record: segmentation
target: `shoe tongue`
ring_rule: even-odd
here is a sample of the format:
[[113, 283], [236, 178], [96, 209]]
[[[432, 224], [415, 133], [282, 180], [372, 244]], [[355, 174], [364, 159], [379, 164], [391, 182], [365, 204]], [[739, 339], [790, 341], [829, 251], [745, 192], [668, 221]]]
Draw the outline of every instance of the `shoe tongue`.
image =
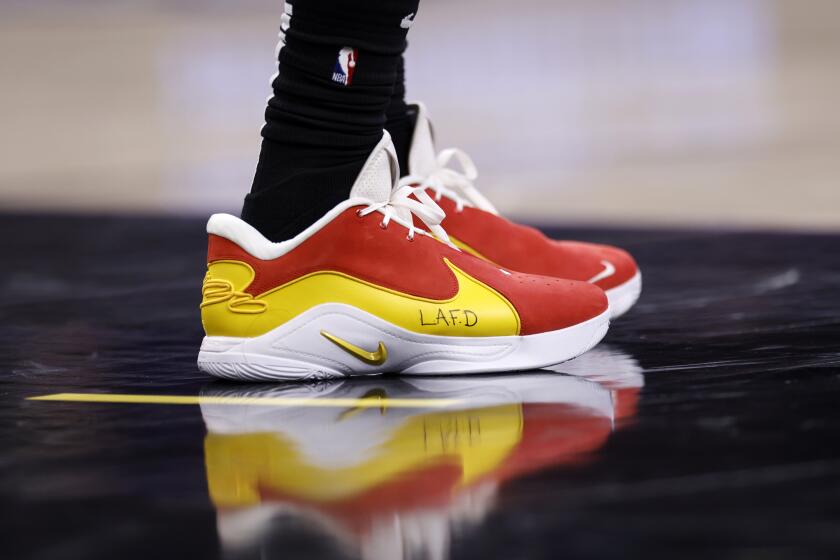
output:
[[[411, 105], [416, 110], [416, 120], [409, 153], [408, 164], [410, 174], [422, 177], [427, 177], [439, 169], [434, 142], [432, 126], [425, 106], [421, 103], [415, 103]], [[474, 207], [498, 215], [498, 212], [489, 200], [485, 197], [473, 186], [459, 190], [458, 194]]]
[[416, 107], [416, 119], [408, 159], [408, 173], [421, 176], [427, 176], [437, 170], [437, 161], [432, 129], [426, 108], [422, 103], [417, 103], [412, 106]]
[[376, 203], [387, 202], [400, 176], [399, 166], [394, 146], [388, 132], [383, 130], [383, 137], [373, 150], [361, 170], [350, 190], [350, 198], [363, 198]]

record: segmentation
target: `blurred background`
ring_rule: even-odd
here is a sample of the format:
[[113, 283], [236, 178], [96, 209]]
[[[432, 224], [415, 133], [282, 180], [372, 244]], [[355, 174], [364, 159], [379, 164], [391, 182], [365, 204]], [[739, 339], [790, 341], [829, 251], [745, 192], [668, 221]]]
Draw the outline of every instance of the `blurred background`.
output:
[[[840, 4], [835, 0], [459, 0], [421, 0], [407, 55], [408, 98], [425, 100], [435, 121], [439, 147], [458, 146], [468, 151], [480, 167], [479, 185], [505, 213], [535, 222], [670, 226], [674, 225], [840, 230], [840, 70]], [[39, 0], [1, 0], [0, 11], [0, 209], [7, 211], [103, 212], [190, 215], [239, 210], [255, 167], [282, 5], [280, 0]]]

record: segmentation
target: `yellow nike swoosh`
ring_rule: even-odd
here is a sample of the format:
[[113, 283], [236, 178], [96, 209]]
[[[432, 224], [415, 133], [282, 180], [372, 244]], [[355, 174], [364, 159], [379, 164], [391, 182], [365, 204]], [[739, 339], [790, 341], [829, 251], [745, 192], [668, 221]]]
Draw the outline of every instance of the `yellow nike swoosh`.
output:
[[444, 300], [425, 298], [387, 288], [337, 271], [319, 271], [305, 275], [251, 298], [244, 292], [255, 276], [255, 272], [247, 263], [233, 260], [214, 261], [208, 265], [201, 311], [203, 325], [207, 336], [252, 337], [264, 334], [316, 306], [326, 304], [343, 304], [352, 306], [406, 330], [429, 335], [466, 337], [515, 336], [520, 332], [520, 318], [515, 308], [505, 297], [490, 286], [471, 276], [444, 258], [443, 262], [451, 271], [458, 287], [454, 296]]
[[360, 360], [370, 365], [380, 365], [384, 364], [388, 356], [387, 350], [383, 342], [379, 341], [378, 349], [374, 352], [370, 352], [362, 348], [342, 339], [323, 330], [320, 334], [337, 345], [339, 347]]

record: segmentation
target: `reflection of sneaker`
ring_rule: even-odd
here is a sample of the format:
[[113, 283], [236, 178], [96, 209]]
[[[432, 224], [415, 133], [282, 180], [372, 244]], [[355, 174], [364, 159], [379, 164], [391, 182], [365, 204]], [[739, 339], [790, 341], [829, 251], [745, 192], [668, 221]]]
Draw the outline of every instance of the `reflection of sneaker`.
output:
[[[587, 283], [510, 272], [447, 245], [446, 233], [439, 226], [444, 213], [423, 191], [408, 184], [395, 185], [399, 174], [391, 140], [386, 134], [366, 162], [347, 199], [299, 235], [281, 243], [271, 243], [246, 223], [230, 215], [216, 214], [209, 219], [208, 270], [204, 280], [201, 313], [206, 334], [198, 358], [199, 369], [220, 377], [251, 380], [317, 378], [388, 372], [421, 373], [463, 373], [530, 369], [560, 363], [587, 351], [605, 335], [610, 314], [603, 291]], [[433, 231], [435, 236], [413, 226], [412, 217]]]
[[[568, 376], [529, 374], [470, 377], [379, 378], [276, 386], [252, 386], [202, 391], [201, 411], [206, 426], [205, 453], [209, 494], [218, 511], [219, 533], [225, 550], [265, 550], [267, 544], [281, 549], [285, 538], [304, 532], [325, 535], [356, 550], [361, 558], [445, 558], [452, 535], [481, 522], [493, 508], [498, 487], [507, 480], [551, 466], [580, 463], [603, 444], [614, 428], [614, 404], [611, 391], [593, 382]], [[212, 397], [221, 397], [226, 404], [213, 404]], [[244, 404], [230, 404], [238, 396]], [[275, 398], [289, 404], [279, 407]]]
[[[605, 290], [609, 299], [613, 319], [628, 311], [639, 297], [641, 289], [641, 275], [635, 261], [627, 252], [614, 247], [589, 243], [551, 240], [535, 229], [515, 224], [501, 217], [493, 206], [472, 184], [477, 175], [474, 164], [466, 154], [456, 149], [446, 149], [436, 155], [429, 121], [424, 106], [419, 104], [415, 106], [417, 117], [409, 158], [409, 172], [416, 181], [427, 186], [446, 213], [446, 218], [443, 224], [455, 244], [464, 250], [502, 267], [523, 272], [591, 282]], [[453, 157], [462, 166], [462, 172], [445, 167]]]
[[615, 415], [617, 421], [635, 417], [640, 392], [644, 385], [643, 369], [637, 361], [617, 348], [609, 345], [600, 345], [599, 347], [571, 361], [546, 368], [556, 372], [582, 377], [595, 382], [613, 391], [615, 406]]

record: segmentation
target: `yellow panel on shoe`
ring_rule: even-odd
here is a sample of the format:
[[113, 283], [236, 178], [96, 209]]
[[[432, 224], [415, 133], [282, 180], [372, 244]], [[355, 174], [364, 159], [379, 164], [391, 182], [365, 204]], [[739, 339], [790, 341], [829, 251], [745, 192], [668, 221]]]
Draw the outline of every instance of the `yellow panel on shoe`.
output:
[[458, 281], [459, 289], [455, 296], [446, 300], [426, 299], [395, 291], [337, 272], [315, 272], [307, 275], [253, 298], [244, 292], [255, 276], [249, 264], [236, 261], [217, 261], [209, 264], [204, 283], [202, 310], [202, 322], [208, 336], [253, 337], [266, 333], [311, 308], [325, 303], [342, 303], [353, 306], [409, 331], [431, 335], [475, 337], [519, 335], [520, 326], [519, 316], [511, 303], [496, 291], [457, 268], [447, 259], [443, 259]]

